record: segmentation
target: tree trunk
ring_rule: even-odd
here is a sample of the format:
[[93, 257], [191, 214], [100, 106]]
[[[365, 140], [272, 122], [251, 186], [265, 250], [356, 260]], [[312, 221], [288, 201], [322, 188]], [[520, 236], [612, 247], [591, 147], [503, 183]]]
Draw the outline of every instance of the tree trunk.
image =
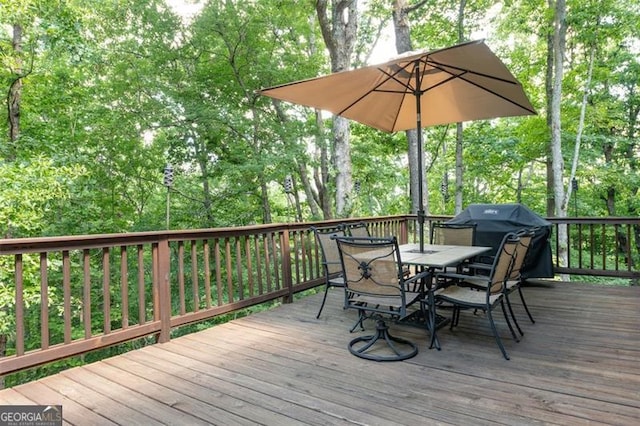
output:
[[[566, 217], [566, 209], [563, 209], [564, 192], [563, 181], [564, 162], [563, 159], [561, 141], [561, 109], [563, 69], [563, 62], [565, 49], [566, 19], [566, 7], [565, 0], [556, 0], [555, 6], [553, 56], [554, 59], [553, 86], [551, 105], [551, 139], [552, 163], [554, 184], [555, 212], [555, 217]], [[564, 225], [558, 227], [558, 234], [559, 250], [557, 254], [560, 266], [566, 266], [568, 263], [568, 248], [567, 227]]]
[[[606, 195], [603, 200], [604, 200], [609, 216], [616, 216], [616, 208], [615, 204], [616, 190], [614, 186], [608, 186], [606, 190]], [[605, 143], [603, 149], [603, 153], [607, 167], [611, 167], [614, 163], [613, 157], [614, 145], [611, 143]]]
[[[416, 214], [421, 207], [424, 210], [425, 214], [429, 214], [428, 180], [424, 170], [426, 162], [424, 149], [422, 150], [423, 154], [422, 163], [423, 169], [418, 171], [418, 137], [417, 130], [407, 130], [406, 134], [408, 145], [408, 153], [410, 177], [411, 212]], [[407, 0], [394, 0], [393, 11], [393, 18], [396, 49], [398, 54], [413, 50], [412, 46], [410, 32], [410, 26], [408, 16], [409, 13], [424, 5], [424, 1], [412, 6], [407, 5]], [[423, 206], [419, 206], [419, 181], [421, 178], [423, 182], [422, 189]]]
[[[457, 123], [456, 130], [455, 176], [455, 208], [454, 212], [457, 216], [462, 210], [463, 204], [463, 134], [463, 127], [462, 123]], [[465, 40], [464, 33], [464, 13], [466, 6], [466, 0], [460, 0], [458, 10], [457, 24], [458, 36], [458, 42], [460, 43]]]
[[315, 194], [312, 188], [306, 163], [302, 162], [298, 162], [298, 170], [300, 178], [305, 194], [308, 206], [311, 212], [313, 218], [320, 217], [319, 203], [318, 203], [316, 198], [317, 194]]
[[[552, 121], [553, 78], [554, 62], [554, 45], [553, 43], [554, 37], [551, 31], [547, 38], [547, 50], [545, 78], [545, 90], [547, 103], [546, 114], [546, 123], [548, 128], [551, 129]], [[550, 138], [547, 148], [546, 159], [546, 169], [547, 193], [546, 214], [549, 218], [555, 216], [554, 180], [553, 165], [552, 143]], [[553, 9], [553, 1], [549, 0], [549, 8]]]
[[270, 204], [268, 200], [268, 188], [263, 175], [261, 172], [260, 177], [260, 181], [261, 195], [263, 214], [263, 223], [266, 224], [272, 223], [272, 218], [270, 208]]
[[205, 227], [211, 227], [215, 226], [214, 220], [215, 218], [213, 213], [212, 204], [212, 199], [209, 182], [208, 173], [208, 165], [206, 160], [199, 156], [198, 161], [201, 174], [202, 187], [204, 200], [203, 205], [205, 211], [205, 215], [207, 222]]
[[350, 150], [350, 134], [349, 121], [344, 118], [335, 116], [334, 119], [332, 129], [334, 140], [334, 167], [336, 171], [336, 217], [345, 217], [350, 214], [352, 205], [352, 199], [351, 194], [353, 190], [352, 173]]
[[296, 176], [292, 176], [293, 184], [293, 195], [295, 206], [296, 218], [296, 222], [303, 222], [302, 210], [300, 197], [297, 188], [297, 183], [295, 177]]
[[[297, 171], [300, 177], [300, 179], [312, 217], [316, 218], [320, 218], [320, 201], [321, 196], [319, 194], [327, 191], [326, 182], [319, 180], [314, 181], [315, 186], [311, 184], [310, 176], [306, 163], [298, 159], [294, 159]], [[316, 124], [319, 129], [316, 136], [316, 147], [325, 154], [320, 154], [321, 161], [321, 165], [324, 169], [326, 157], [326, 144], [324, 141], [322, 132], [323, 126], [323, 122], [322, 115], [320, 110], [315, 110], [316, 120]], [[289, 120], [288, 116], [282, 111], [279, 100], [273, 100], [273, 104], [280, 122], [285, 123]], [[294, 191], [296, 202], [296, 208], [302, 218], [298, 191]]]
[[[638, 171], [638, 158], [636, 154], [637, 145], [635, 141], [634, 133], [640, 112], [640, 104], [636, 103], [630, 102], [628, 114], [628, 128], [627, 135], [628, 141], [626, 155], [633, 175], [637, 175]], [[640, 253], [640, 226], [633, 226], [633, 239], [635, 240], [635, 244], [631, 241], [628, 243], [635, 249], [635, 253]], [[629, 211], [632, 216], [636, 216], [638, 211], [635, 204], [631, 204]], [[638, 185], [634, 184], [635, 185], [631, 188], [631, 192], [636, 198], [639, 191]], [[631, 256], [629, 260], [631, 268], [635, 270], [635, 256]], [[632, 280], [632, 285], [638, 285], [638, 279]]]
[[[348, 70], [356, 41], [358, 17], [357, 8], [357, 0], [331, 0], [331, 18], [328, 17], [328, 0], [316, 0], [316, 10], [323, 38], [330, 54], [332, 73]], [[348, 214], [351, 208], [351, 193], [353, 189], [349, 140], [350, 138], [349, 123], [347, 119], [340, 117], [334, 117], [333, 130], [333, 163], [336, 168], [336, 215], [340, 217]]]
[[581, 138], [584, 127], [586, 109], [588, 101], [594, 65], [596, 48], [596, 43], [594, 42], [591, 47], [588, 71], [587, 79], [585, 83], [579, 121], [574, 148], [574, 152], [572, 164], [566, 192], [563, 202], [563, 209], [566, 213], [568, 210], [568, 205], [571, 198], [573, 187], [572, 182], [576, 175], [576, 172], [579, 161], [579, 157], [581, 142]]
[[523, 170], [521, 167], [518, 171], [517, 183], [516, 192], [516, 202], [521, 204], [522, 200], [522, 194], [524, 185], [523, 182]]
[[464, 168], [463, 163], [463, 132], [462, 123], [456, 123], [456, 136], [455, 169], [455, 207], [454, 214], [457, 215], [462, 211], [463, 205], [463, 172]]
[[327, 138], [325, 134], [323, 122], [320, 111], [316, 109], [316, 121], [318, 128], [316, 143], [320, 151], [320, 165], [319, 176], [317, 170], [315, 176], [316, 186], [318, 189], [318, 203], [320, 206], [325, 219], [332, 219], [333, 217], [331, 205], [330, 193], [328, 184], [330, 175], [329, 166], [329, 148], [330, 144], [327, 142]]
[[18, 24], [13, 24], [13, 34], [12, 45], [15, 57], [15, 69], [12, 71], [16, 78], [11, 82], [8, 95], [8, 111], [9, 133], [9, 145], [6, 156], [6, 161], [14, 161], [17, 156], [17, 145], [20, 132], [20, 115], [23, 73], [22, 64], [22, 26]]
[[190, 143], [186, 140], [192, 140], [195, 154], [195, 159], [198, 165], [200, 172], [200, 179], [202, 183], [203, 199], [203, 204], [206, 220], [204, 227], [213, 227], [215, 218], [213, 211], [213, 202], [209, 182], [209, 174], [208, 170], [209, 164], [208, 152], [206, 148], [206, 142], [202, 141], [197, 135], [189, 134], [185, 137], [185, 143]]

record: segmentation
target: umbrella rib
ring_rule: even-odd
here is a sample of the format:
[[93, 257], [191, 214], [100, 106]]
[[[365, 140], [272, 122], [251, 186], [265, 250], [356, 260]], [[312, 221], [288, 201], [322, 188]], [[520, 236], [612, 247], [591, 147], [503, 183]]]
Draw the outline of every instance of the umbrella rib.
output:
[[385, 89], [381, 90], [377, 89], [383, 84], [387, 82], [391, 79], [395, 81], [405, 88], [413, 92], [415, 89], [410, 85], [405, 84], [400, 80], [396, 78], [396, 75], [405, 69], [404, 67], [400, 67], [395, 73], [391, 74], [380, 68], [377, 68], [381, 73], [387, 77], [381, 81], [372, 89], [359, 97], [347, 106], [338, 112], [337, 115], [341, 115], [368, 95], [373, 92], [393, 93], [400, 94], [406, 94], [408, 90], [401, 91], [387, 90]]
[[517, 84], [517, 82], [509, 79], [504, 78], [489, 74], [478, 72], [471, 69], [459, 67], [436, 61], [432, 60], [434, 59], [426, 58], [424, 63], [438, 69], [451, 75], [457, 75], [447, 69], [448, 68], [462, 72], [461, 76], [462, 75], [468, 73], [482, 77], [506, 83]]
[[[465, 74], [471, 74], [483, 77], [497, 81], [514, 85], [518, 84], [518, 82], [491, 75], [484, 73], [477, 72], [467, 69], [445, 64], [430, 60], [425, 61], [425, 65], [428, 64], [449, 74], [451, 77], [433, 86], [428, 88], [420, 93], [424, 93], [452, 80], [458, 78], [474, 86], [506, 101], [510, 103], [534, 114], [537, 112], [497, 92], [479, 84], [465, 77]], [[460, 74], [456, 74], [445, 68], [450, 68], [463, 72]]]
[[[414, 93], [415, 89], [411, 83], [412, 79], [408, 78], [406, 83], [396, 78], [397, 73], [398, 75], [403, 69], [406, 73], [406, 67], [400, 67], [395, 73], [391, 74], [387, 73], [386, 70], [378, 68], [380, 71], [388, 77], [387, 79], [380, 82], [374, 90], [374, 91], [394, 93], [401, 93], [406, 94], [408, 90], [409, 92]], [[381, 90], [377, 90], [383, 83], [389, 81], [391, 79], [396, 82], [401, 86], [405, 88], [405, 91]], [[409, 75], [414, 75], [411, 71]], [[407, 66], [412, 64], [410, 62]]]
[[534, 114], [536, 113], [535, 110], [529, 108], [503, 95], [478, 84], [464, 77], [459, 77], [464, 81], [474, 86], [478, 87], [478, 88], [494, 95], [508, 102]]
[[335, 115], [342, 116], [343, 113], [348, 110], [353, 106], [359, 102], [364, 98], [371, 92], [366, 92], [361, 96], [359, 97], [353, 102], [348, 105], [343, 109], [339, 111], [337, 111], [339, 112]]
[[447, 83], [457, 78], [464, 79], [462, 80], [467, 81], [466, 79], [462, 78], [462, 74], [458, 75], [449, 73], [450, 77], [431, 86], [425, 89], [420, 91], [421, 95], [431, 90]]

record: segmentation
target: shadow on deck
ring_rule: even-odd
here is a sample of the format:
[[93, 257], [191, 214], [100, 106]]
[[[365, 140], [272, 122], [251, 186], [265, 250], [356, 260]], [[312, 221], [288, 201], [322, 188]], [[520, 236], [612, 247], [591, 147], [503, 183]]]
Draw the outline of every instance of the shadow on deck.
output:
[[[339, 290], [332, 290], [321, 320], [314, 319], [321, 294], [161, 344], [155, 345], [0, 392], [0, 404], [61, 404], [65, 422], [73, 424], [221, 424], [316, 425], [339, 424], [521, 424], [546, 423], [571, 424], [595, 423], [639, 425], [640, 419], [640, 287], [601, 287], [562, 283], [552, 283], [524, 288], [536, 325], [529, 322], [520, 306], [515, 306], [525, 335], [518, 344], [511, 339], [503, 323], [498, 324], [512, 360], [504, 361], [483, 317], [472, 318], [473, 312], [463, 312], [459, 326], [453, 332], [446, 328], [440, 331], [441, 351], [427, 349], [427, 332], [413, 327], [392, 325], [392, 333], [415, 341], [421, 350], [416, 357], [400, 363], [376, 363], [351, 356], [345, 345], [355, 336], [347, 331], [356, 320], [356, 312], [342, 310]], [[368, 333], [374, 324], [367, 322]]]

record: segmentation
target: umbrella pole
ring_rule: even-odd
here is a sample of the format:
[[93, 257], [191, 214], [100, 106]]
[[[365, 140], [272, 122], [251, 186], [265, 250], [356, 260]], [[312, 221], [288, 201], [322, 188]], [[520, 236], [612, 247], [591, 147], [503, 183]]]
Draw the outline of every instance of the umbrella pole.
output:
[[421, 82], [419, 69], [420, 61], [416, 60], [414, 65], [415, 83], [414, 96], [416, 100], [416, 109], [417, 153], [418, 157], [417, 161], [419, 177], [418, 178], [418, 209], [417, 213], [419, 228], [419, 243], [420, 253], [424, 252], [424, 227], [425, 217], [423, 195], [423, 180], [424, 176], [423, 169], [423, 144], [421, 118], [421, 104], [420, 100], [421, 96]]
[[[418, 168], [419, 172], [418, 187], [419, 192], [418, 201], [418, 213], [419, 233], [420, 253], [424, 252], [424, 228], [425, 216], [423, 196], [423, 189], [422, 148], [422, 130], [419, 124], [417, 129], [418, 157]], [[417, 120], [420, 124], [420, 119]], [[418, 118], [420, 114], [418, 111]]]

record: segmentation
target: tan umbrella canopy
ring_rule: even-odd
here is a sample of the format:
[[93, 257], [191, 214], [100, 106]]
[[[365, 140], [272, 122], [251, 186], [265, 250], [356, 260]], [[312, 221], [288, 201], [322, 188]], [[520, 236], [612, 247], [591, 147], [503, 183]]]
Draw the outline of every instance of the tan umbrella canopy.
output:
[[[282, 100], [328, 111], [387, 132], [415, 129], [435, 125], [501, 117], [536, 114], [521, 85], [504, 64], [481, 40], [461, 44], [442, 49], [404, 55], [384, 63], [286, 84], [258, 91], [263, 95]], [[422, 176], [419, 177], [419, 197], [420, 249], [423, 250], [424, 230], [424, 216], [422, 194]], [[418, 170], [422, 171], [422, 133], [418, 130]]]

